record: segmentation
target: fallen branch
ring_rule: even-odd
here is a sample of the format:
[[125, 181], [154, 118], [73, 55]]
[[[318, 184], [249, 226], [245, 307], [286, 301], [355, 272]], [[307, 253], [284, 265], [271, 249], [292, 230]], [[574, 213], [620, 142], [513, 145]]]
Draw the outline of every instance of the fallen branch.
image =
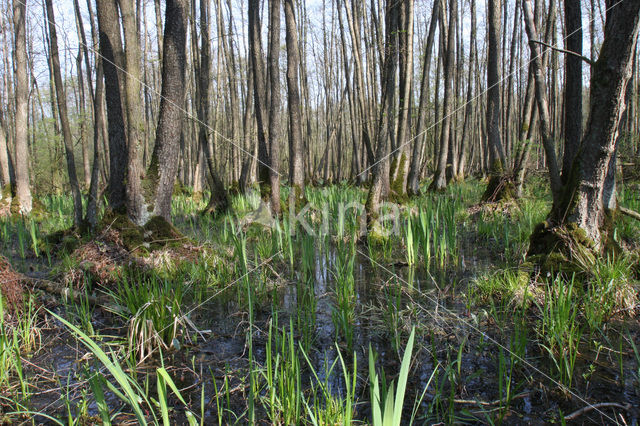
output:
[[[465, 404], [485, 406], [489, 406], [502, 405], [508, 401], [505, 399], [500, 399], [493, 401], [466, 400], [462, 399], [454, 399], [453, 402], [457, 404]], [[524, 392], [509, 398], [509, 402], [519, 399], [524, 398], [530, 395], [530, 392]], [[435, 397], [432, 395], [426, 394], [433, 398]]]
[[606, 408], [610, 407], [614, 408], [618, 408], [629, 412], [632, 408], [631, 404], [626, 404], [624, 405], [619, 403], [611, 402], [605, 402], [603, 403], [599, 403], [587, 406], [580, 409], [564, 417], [565, 421], [574, 419], [578, 417], [583, 414], [592, 410], [598, 410], [601, 408]]
[[70, 288], [63, 284], [48, 280], [45, 279], [33, 278], [25, 276], [25, 281], [32, 283], [34, 287], [35, 287], [48, 293], [61, 296], [64, 298], [70, 299], [75, 301], [85, 297], [88, 302], [95, 305], [106, 305], [111, 301], [104, 297], [100, 297], [86, 294]]
[[619, 207], [620, 212], [627, 216], [631, 217], [635, 219], [640, 220], [640, 213], [636, 212], [633, 210], [622, 207]]

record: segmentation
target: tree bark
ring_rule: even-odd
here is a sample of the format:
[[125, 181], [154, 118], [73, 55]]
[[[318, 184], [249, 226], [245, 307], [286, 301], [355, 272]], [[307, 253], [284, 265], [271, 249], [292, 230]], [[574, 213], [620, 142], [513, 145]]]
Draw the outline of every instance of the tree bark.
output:
[[280, 180], [279, 176], [280, 150], [280, 112], [281, 104], [279, 59], [280, 51], [280, 0], [269, 0], [269, 40], [267, 64], [268, 68], [270, 101], [269, 106], [269, 173], [271, 208], [273, 214], [280, 215]]
[[125, 185], [128, 159], [128, 154], [126, 138], [124, 108], [122, 92], [123, 88], [118, 69], [124, 69], [124, 61], [122, 48], [121, 31], [115, 0], [96, 0], [99, 33], [100, 53], [104, 73], [107, 120], [108, 124], [109, 158], [109, 205], [112, 210], [121, 213], [126, 213], [126, 189]]
[[[574, 55], [565, 54], [565, 61], [564, 132], [564, 150], [562, 174], [562, 184], [567, 183], [572, 164], [580, 144], [582, 133], [582, 60]], [[582, 40], [583, 42], [580, 0], [564, 0], [565, 7], [566, 49], [582, 56]]]
[[304, 176], [302, 144], [301, 109], [301, 105], [299, 87], [299, 76], [300, 60], [297, 29], [295, 17], [294, 3], [293, 0], [285, 0], [284, 5], [286, 32], [287, 64], [287, 85], [289, 120], [289, 148], [290, 162], [289, 177], [291, 185], [291, 199], [295, 202], [304, 199]]
[[18, 213], [29, 214], [32, 209], [32, 199], [29, 172], [28, 132], [28, 99], [29, 95], [28, 82], [26, 41], [26, 0], [13, 0], [14, 44], [15, 96], [15, 134], [14, 138], [15, 150], [15, 174], [16, 184], [15, 193]]
[[124, 57], [126, 66], [122, 76], [124, 84], [128, 160], [127, 165], [126, 192], [127, 214], [137, 225], [144, 225], [149, 218], [149, 214], [153, 209], [149, 204], [154, 199], [148, 190], [151, 186], [145, 184], [146, 190], [142, 185], [144, 174], [140, 157], [144, 142], [144, 127], [142, 121], [144, 114], [141, 102], [141, 76], [140, 41], [138, 35], [134, 4], [129, 0], [117, 0], [119, 5], [124, 37]]
[[145, 185], [150, 185], [150, 193], [146, 195], [148, 200], [153, 200], [153, 216], [159, 216], [171, 223], [171, 202], [175, 180], [177, 175], [180, 144], [180, 138], [182, 131], [182, 108], [184, 100], [185, 86], [186, 42], [188, 5], [188, 0], [167, 0], [165, 15], [165, 29], [163, 41], [162, 88], [158, 124], [156, 131], [156, 141], [147, 175]]

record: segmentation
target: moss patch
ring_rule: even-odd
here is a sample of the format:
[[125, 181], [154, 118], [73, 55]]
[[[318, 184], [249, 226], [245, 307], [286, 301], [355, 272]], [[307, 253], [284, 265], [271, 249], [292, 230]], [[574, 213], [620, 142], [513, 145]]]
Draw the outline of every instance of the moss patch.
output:
[[490, 177], [487, 186], [487, 187], [481, 199], [485, 202], [495, 202], [507, 200], [512, 200], [516, 198], [517, 190], [513, 180], [510, 176], [498, 174]]
[[163, 218], [159, 216], [154, 216], [147, 222], [143, 228], [144, 232], [144, 239], [151, 244], [155, 244], [156, 248], [161, 248], [168, 244], [171, 244], [183, 238], [179, 231], [171, 224]]
[[194, 195], [194, 192], [192, 188], [187, 186], [176, 180], [174, 184], [173, 192], [173, 196], [190, 196]]
[[169, 223], [164, 218], [157, 216], [152, 217], [143, 227], [138, 226], [129, 219], [127, 215], [113, 212], [107, 212], [101, 221], [99, 227], [99, 234], [112, 229], [118, 233], [118, 242], [124, 246], [130, 252], [135, 251], [142, 254], [147, 254], [183, 239], [182, 235]]
[[530, 238], [530, 243], [527, 256], [527, 260], [540, 267], [541, 272], [557, 273], [561, 272], [570, 273], [579, 273], [587, 269], [595, 263], [596, 255], [594, 242], [587, 236], [585, 231], [575, 224], [571, 223], [555, 227], [551, 226], [549, 222], [545, 221], [536, 226]]
[[40, 243], [43, 246], [39, 249], [44, 252], [47, 247], [51, 249], [50, 252], [66, 253], [70, 253], [76, 249], [82, 242], [80, 236], [74, 229], [65, 229], [47, 235]]
[[[405, 180], [405, 167], [407, 160], [406, 155], [404, 151], [400, 157], [400, 160], [397, 166], [398, 167], [396, 175], [396, 179], [391, 182], [391, 192], [390, 197], [393, 202], [399, 203], [403, 203], [409, 200], [404, 186]], [[391, 170], [394, 171], [394, 165], [392, 165]]]

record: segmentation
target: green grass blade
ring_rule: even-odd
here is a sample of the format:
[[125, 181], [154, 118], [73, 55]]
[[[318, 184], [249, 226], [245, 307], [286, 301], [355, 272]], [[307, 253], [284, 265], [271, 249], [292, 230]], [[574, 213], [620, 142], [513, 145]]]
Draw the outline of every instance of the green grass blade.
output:
[[80, 338], [80, 340], [109, 371], [113, 376], [123, 390], [127, 398], [125, 400], [132, 408], [137, 419], [140, 424], [145, 425], [147, 424], [139, 402], [143, 399], [133, 390], [130, 383], [130, 379], [124, 372], [119, 364], [111, 359], [96, 343], [83, 332], [63, 318], [48, 310], [47, 310], [53, 317], [57, 319], [65, 325], [75, 334]]
[[415, 335], [415, 328], [413, 328], [411, 333], [404, 353], [399, 376], [394, 410], [394, 420], [393, 424], [399, 426], [401, 423], [402, 410], [404, 403], [404, 398], [410, 365]]

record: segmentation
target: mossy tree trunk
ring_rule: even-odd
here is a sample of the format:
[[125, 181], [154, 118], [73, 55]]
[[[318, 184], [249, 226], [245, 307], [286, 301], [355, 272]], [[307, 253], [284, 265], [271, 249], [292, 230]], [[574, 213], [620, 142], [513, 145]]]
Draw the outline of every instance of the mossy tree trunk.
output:
[[558, 245], [558, 238], [548, 238], [559, 233], [569, 236], [571, 244], [581, 244], [597, 254], [604, 249], [606, 241], [607, 207], [605, 203], [605, 189], [607, 181], [616, 178], [610, 171], [615, 154], [616, 142], [621, 116], [625, 107], [624, 98], [627, 84], [631, 74], [632, 54], [637, 39], [640, 14], [640, 1], [622, 2], [614, 5], [615, 0], [606, 0], [607, 11], [603, 42], [598, 59], [592, 67], [590, 103], [590, 112], [585, 134], [560, 197], [555, 200], [547, 222], [537, 227], [531, 238], [530, 255], [547, 254], [555, 247], [549, 247], [549, 243]]

